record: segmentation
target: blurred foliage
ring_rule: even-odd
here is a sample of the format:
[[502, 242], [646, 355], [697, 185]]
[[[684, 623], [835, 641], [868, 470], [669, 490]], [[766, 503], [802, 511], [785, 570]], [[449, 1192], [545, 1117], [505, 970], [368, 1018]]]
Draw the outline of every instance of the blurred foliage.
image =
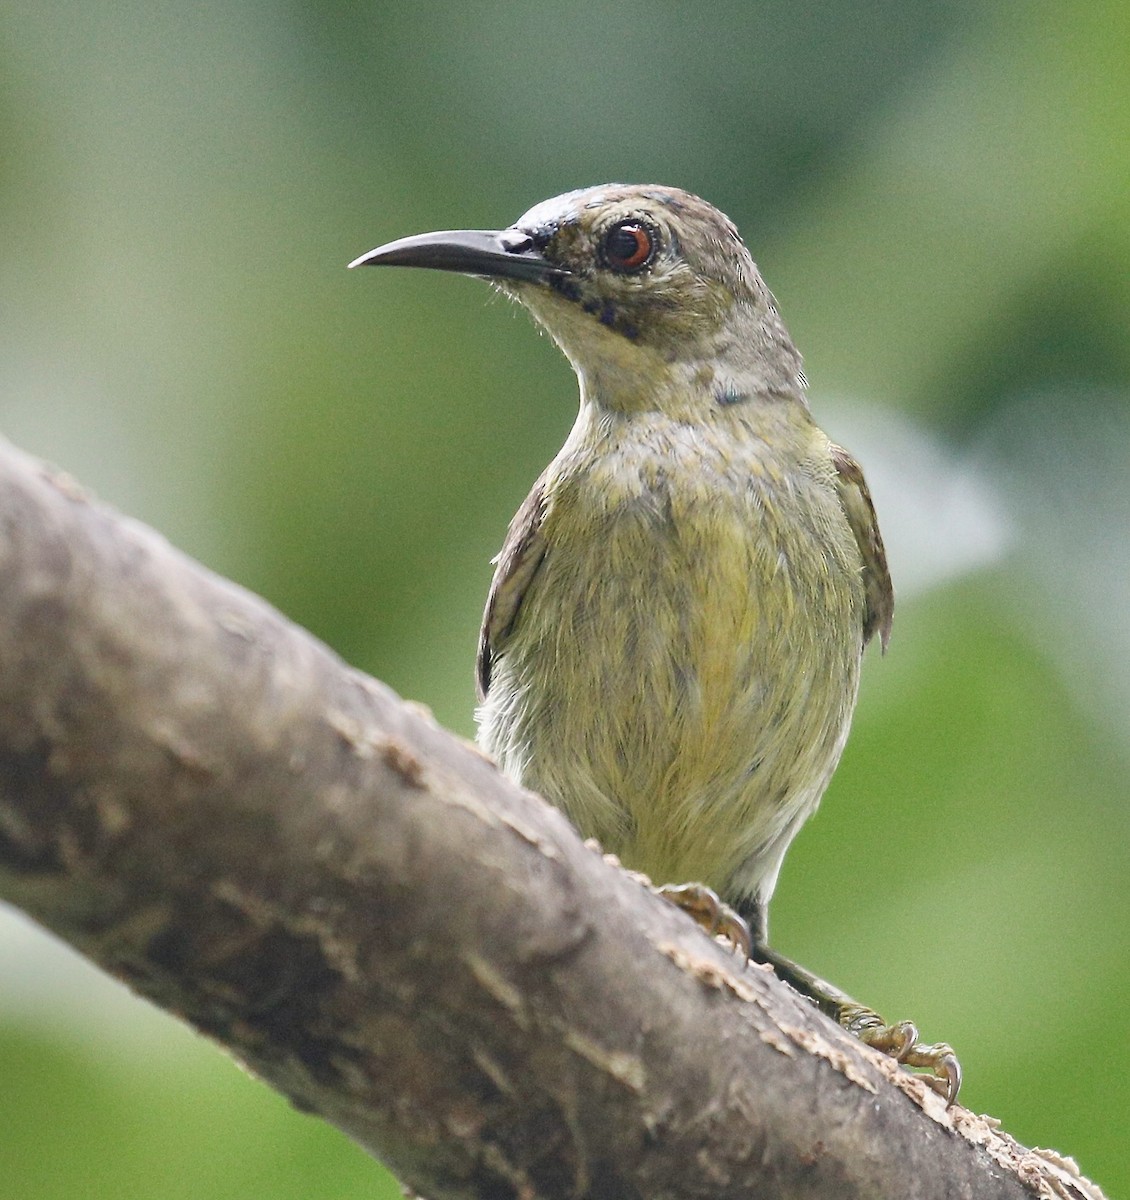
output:
[[[437, 276], [346, 274], [344, 263], [382, 240], [430, 228], [504, 225], [541, 197], [607, 179], [682, 184], [719, 204], [742, 228], [806, 354], [817, 414], [862, 457], [875, 488], [901, 599], [890, 655], [870, 659], [852, 741], [824, 807], [788, 858], [773, 912], [775, 942], [863, 998], [957, 1046], [968, 1073], [964, 1099], [1026, 1141], [1070, 1152], [1113, 1195], [1130, 1188], [1125, 1136], [1130, 1106], [1130, 897], [1125, 886], [1130, 710], [1130, 12], [1120, 0], [1013, 3], [675, 3], [285, 5], [253, 0], [231, 5], [8, 3], [0, 14], [1, 422], [6, 433], [253, 590], [464, 734], [472, 732], [470, 665], [489, 565], [510, 514], [567, 432], [576, 400], [567, 364], [478, 283]], [[0, 930], [0, 1194], [21, 1197], [367, 1197], [396, 1191], [360, 1152], [237, 1071], [221, 1053], [130, 998], [13, 916]]]

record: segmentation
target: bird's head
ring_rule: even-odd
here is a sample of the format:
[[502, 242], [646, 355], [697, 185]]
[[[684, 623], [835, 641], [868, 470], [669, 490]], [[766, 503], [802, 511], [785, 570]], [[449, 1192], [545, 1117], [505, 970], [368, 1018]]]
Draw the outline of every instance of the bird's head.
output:
[[563, 350], [581, 379], [583, 394], [603, 406], [627, 411], [701, 403], [728, 405], [754, 396], [802, 398], [803, 383], [799, 358], [777, 314], [775, 303], [735, 228], [726, 216], [698, 197], [673, 187], [609, 185], [574, 191], [540, 203], [503, 231], [447, 231], [404, 238], [371, 251], [349, 264], [427, 267], [485, 277], [525, 305]]

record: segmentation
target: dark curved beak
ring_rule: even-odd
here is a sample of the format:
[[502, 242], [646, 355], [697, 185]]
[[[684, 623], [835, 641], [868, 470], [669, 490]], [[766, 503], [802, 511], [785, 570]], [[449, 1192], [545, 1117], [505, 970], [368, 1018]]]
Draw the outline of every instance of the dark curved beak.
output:
[[466, 230], [433, 232], [403, 238], [381, 246], [359, 257], [349, 264], [350, 268], [365, 265], [406, 266], [436, 269], [492, 278], [538, 281], [569, 273], [562, 268], [551, 264], [536, 247], [531, 236], [515, 229], [500, 231]]

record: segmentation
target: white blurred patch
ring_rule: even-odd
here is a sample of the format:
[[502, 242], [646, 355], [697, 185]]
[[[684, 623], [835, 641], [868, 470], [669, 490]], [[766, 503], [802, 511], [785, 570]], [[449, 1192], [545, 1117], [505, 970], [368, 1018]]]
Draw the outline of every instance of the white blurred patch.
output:
[[1130, 396], [1070, 385], [1058, 390], [1023, 396], [998, 412], [986, 430], [978, 450], [981, 463], [998, 481], [1018, 535], [1017, 585], [1012, 594], [1023, 623], [1061, 673], [1067, 687], [1091, 717], [1130, 746]]
[[1001, 495], [981, 463], [958, 455], [952, 448], [899, 412], [868, 405], [816, 399], [814, 407], [819, 423], [861, 463], [873, 497], [898, 599], [903, 600], [1000, 560], [1011, 547], [1016, 533]]
[[1080, 710], [1130, 747], [1130, 396], [1066, 384], [1062, 389], [1019, 397], [993, 415], [973, 449], [963, 456], [901, 414], [859, 404], [816, 401], [819, 421], [861, 461], [873, 494], [899, 600], [1009, 557], [1000, 594], [1014, 605], [1020, 624], [1057, 669]]

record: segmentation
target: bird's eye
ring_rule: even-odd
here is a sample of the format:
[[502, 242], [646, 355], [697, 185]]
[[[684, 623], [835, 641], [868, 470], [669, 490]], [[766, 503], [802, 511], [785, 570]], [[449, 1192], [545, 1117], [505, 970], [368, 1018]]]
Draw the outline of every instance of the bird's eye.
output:
[[600, 248], [603, 261], [612, 270], [624, 273], [639, 271], [652, 260], [657, 246], [657, 235], [651, 228], [636, 219], [617, 223], [608, 229], [601, 240]]

